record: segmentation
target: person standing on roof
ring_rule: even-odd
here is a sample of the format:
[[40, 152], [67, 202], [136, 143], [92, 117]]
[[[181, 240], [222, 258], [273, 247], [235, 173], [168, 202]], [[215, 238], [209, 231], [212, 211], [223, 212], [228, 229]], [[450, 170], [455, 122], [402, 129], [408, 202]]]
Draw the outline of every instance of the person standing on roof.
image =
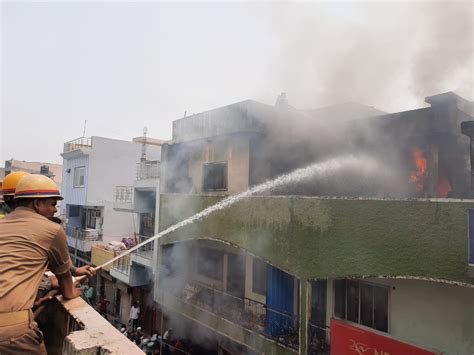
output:
[[69, 257], [67, 241], [63, 228], [59, 225], [49, 220], [57, 211], [56, 207], [57, 201], [62, 199], [58, 188], [54, 181], [42, 175], [31, 174], [23, 176], [16, 186], [15, 195], [16, 209], [6, 217], [0, 220], [0, 354], [4, 355], [21, 353], [28, 354], [46, 354], [41, 332], [34, 321], [31, 309], [42, 277], [47, 267], [56, 275], [61, 291], [66, 300], [80, 296], [81, 291], [74, 286], [70, 270], [72, 264]]
[[3, 196], [4, 204], [0, 212], [0, 218], [4, 217], [15, 209], [16, 205], [14, 198], [15, 190], [18, 183], [21, 178], [27, 175], [30, 175], [30, 173], [22, 171], [15, 171], [17, 172], [12, 172], [3, 178], [1, 193]]

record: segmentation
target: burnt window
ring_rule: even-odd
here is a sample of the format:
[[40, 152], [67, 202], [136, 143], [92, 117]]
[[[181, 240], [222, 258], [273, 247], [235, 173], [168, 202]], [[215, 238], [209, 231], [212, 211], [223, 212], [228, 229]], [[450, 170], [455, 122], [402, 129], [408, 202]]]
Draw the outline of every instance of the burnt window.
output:
[[252, 283], [252, 292], [257, 293], [262, 295], [266, 295], [266, 263], [257, 258], [253, 258], [253, 262]]
[[140, 216], [140, 225], [139, 232], [140, 230], [140, 235], [151, 237], [154, 235], [155, 223], [155, 217], [154, 213], [141, 213]]
[[213, 279], [218, 280], [223, 280], [223, 253], [219, 251], [209, 248], [202, 248], [199, 250], [199, 254], [197, 266], [197, 270], [200, 275]]
[[227, 190], [227, 162], [220, 162], [218, 163], [207, 163], [203, 165], [203, 191]]
[[388, 332], [388, 307], [389, 287], [381, 286], [354, 280], [334, 280], [334, 291], [335, 295], [334, 304], [334, 316], [338, 318], [343, 319], [369, 327], [384, 332]]

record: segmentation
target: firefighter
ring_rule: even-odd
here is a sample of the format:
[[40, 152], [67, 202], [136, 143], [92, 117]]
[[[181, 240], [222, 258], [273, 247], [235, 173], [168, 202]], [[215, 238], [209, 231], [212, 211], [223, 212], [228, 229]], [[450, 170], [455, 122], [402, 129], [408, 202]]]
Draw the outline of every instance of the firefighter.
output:
[[34, 321], [31, 309], [42, 277], [47, 267], [56, 275], [61, 291], [66, 300], [80, 296], [81, 291], [74, 286], [70, 270], [72, 264], [69, 257], [67, 241], [63, 228], [58, 224], [47, 219], [57, 212], [56, 205], [57, 201], [62, 199], [56, 183], [47, 176], [32, 174], [23, 177], [16, 186], [15, 197], [16, 209], [6, 218], [0, 219], [0, 264], [2, 268], [0, 275], [0, 354], [4, 355], [21, 353], [36, 354], [46, 354], [41, 332]]
[[20, 171], [15, 171], [17, 172], [12, 172], [5, 176], [3, 180], [1, 192], [4, 201], [0, 209], [0, 218], [5, 217], [5, 215], [9, 213], [15, 209], [15, 203], [14, 199], [15, 189], [18, 183], [23, 176], [30, 175], [28, 172]]

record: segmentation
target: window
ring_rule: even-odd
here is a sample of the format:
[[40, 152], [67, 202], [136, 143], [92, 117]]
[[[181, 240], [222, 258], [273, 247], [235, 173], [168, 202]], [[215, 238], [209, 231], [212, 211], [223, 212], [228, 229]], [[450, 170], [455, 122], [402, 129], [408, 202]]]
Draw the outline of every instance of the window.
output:
[[88, 209], [86, 211], [86, 228], [92, 229], [96, 229], [97, 227], [97, 221], [101, 216], [100, 210]]
[[227, 162], [221, 162], [219, 163], [210, 163], [204, 164], [203, 169], [203, 191], [227, 190]]
[[388, 306], [389, 288], [384, 286], [380, 286], [355, 280], [334, 280], [334, 286], [335, 300], [334, 307], [334, 316], [343, 319], [369, 327], [384, 332], [388, 332]]
[[213, 249], [207, 248], [200, 248], [199, 254], [197, 268], [198, 273], [206, 277], [217, 280], [223, 280], [223, 253], [219, 251]]
[[140, 214], [140, 235], [151, 237], [154, 236], [155, 224], [155, 217], [154, 213], [144, 213]]
[[75, 218], [80, 216], [80, 206], [76, 205], [68, 205], [69, 211], [69, 217], [71, 218]]
[[252, 292], [257, 293], [262, 295], [266, 295], [266, 263], [257, 258], [253, 258], [253, 262], [252, 285]]
[[74, 171], [74, 187], [84, 187], [85, 183], [85, 167], [76, 167]]

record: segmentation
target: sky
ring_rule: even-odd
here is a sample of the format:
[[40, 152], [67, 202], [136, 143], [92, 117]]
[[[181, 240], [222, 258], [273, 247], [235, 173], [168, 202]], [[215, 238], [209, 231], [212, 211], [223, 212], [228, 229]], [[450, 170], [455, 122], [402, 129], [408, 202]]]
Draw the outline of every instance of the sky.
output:
[[470, 100], [474, 100], [473, 85], [474, 79], [473, 2], [389, 1], [309, 2], [243, 2], [71, 1], [46, 2], [26, 1], [1, 1], [1, 84], [0, 167], [7, 158], [60, 163], [63, 143], [82, 136], [86, 119], [86, 136], [100, 136], [128, 140], [141, 135], [146, 125], [149, 137], [171, 139], [173, 121], [187, 115], [249, 99], [273, 105], [280, 92], [286, 92], [291, 106], [303, 109], [317, 108], [332, 104], [354, 101], [388, 112], [403, 111], [425, 106], [424, 97], [452, 90]]

